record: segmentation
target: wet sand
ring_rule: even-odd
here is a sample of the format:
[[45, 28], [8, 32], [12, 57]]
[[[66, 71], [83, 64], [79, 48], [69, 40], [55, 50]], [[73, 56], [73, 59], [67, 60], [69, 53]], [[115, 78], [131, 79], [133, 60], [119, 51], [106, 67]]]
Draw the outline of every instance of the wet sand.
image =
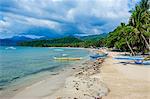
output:
[[101, 80], [99, 74], [100, 74], [101, 62], [86, 61], [80, 66], [71, 68], [66, 71], [62, 72], [57, 75], [53, 76], [53, 78], [46, 79], [32, 85], [27, 87], [23, 90], [19, 92], [12, 98], [11, 99], [50, 99], [56, 99], [58, 98], [63, 99], [67, 99], [71, 97], [73, 98], [84, 99], [90, 98], [92, 99], [96, 97], [101, 97], [108, 94], [108, 89], [105, 85]]

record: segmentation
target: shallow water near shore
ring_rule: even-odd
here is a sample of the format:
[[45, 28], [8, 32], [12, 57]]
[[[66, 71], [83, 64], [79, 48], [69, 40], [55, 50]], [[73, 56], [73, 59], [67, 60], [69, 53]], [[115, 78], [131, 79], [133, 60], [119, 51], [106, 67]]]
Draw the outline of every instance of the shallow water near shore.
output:
[[86, 59], [89, 53], [89, 51], [84, 49], [72, 48], [48, 48], [24, 47], [0, 47], [0, 88], [1, 90], [8, 89], [8, 87], [11, 87], [18, 86], [18, 84], [23, 83], [25, 81], [31, 82], [42, 77], [50, 75], [56, 75], [58, 71], [77, 63], [83, 61], [57, 61], [52, 58], [57, 57], [82, 57], [84, 61], [84, 59]]

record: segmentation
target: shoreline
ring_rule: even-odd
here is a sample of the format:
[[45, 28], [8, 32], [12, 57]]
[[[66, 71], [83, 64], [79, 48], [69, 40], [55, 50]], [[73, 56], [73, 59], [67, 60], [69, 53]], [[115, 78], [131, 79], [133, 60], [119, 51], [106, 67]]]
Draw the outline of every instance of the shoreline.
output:
[[[27, 88], [30, 88], [28, 87], [33, 86], [37, 84], [38, 86], [38, 83], [41, 83], [47, 80], [51, 81], [49, 80], [53, 79], [54, 81], [58, 79], [57, 78], [60, 78], [58, 77], [57, 76], [61, 76], [62, 74], [62, 78], [65, 77], [65, 78], [71, 75], [72, 73], [72, 72], [76, 71], [76, 69], [80, 67], [79, 65], [83, 63], [83, 62], [87, 60], [87, 58], [88, 54], [87, 56], [85, 56], [83, 60], [77, 61], [74, 63], [69, 64], [69, 65], [62, 68], [58, 68], [57, 70], [52, 70], [52, 72], [42, 72], [39, 74], [28, 76], [18, 81], [13, 83], [12, 85], [11, 83], [11, 87], [9, 84], [8, 88], [5, 89], [0, 91], [0, 97], [3, 99], [10, 99]], [[84, 49], [89, 51], [89, 53], [90, 55], [90, 50], [92, 49]], [[50, 85], [52, 85], [56, 84], [54, 83], [52, 84]], [[22, 82], [24, 81], [27, 83]], [[15, 86], [15, 87], [13, 86], [14, 84]], [[57, 84], [56, 87], [58, 87]], [[31, 79], [33, 78], [34, 80]], [[63, 82], [65, 81], [60, 81]], [[56, 79], [55, 77], [56, 76]]]
[[[31, 81], [32, 80], [32, 78], [28, 77], [30, 78], [26, 78], [29, 80], [32, 82], [25, 81], [28, 83], [24, 85], [21, 84], [21, 86], [19, 81], [19, 86], [14, 87], [10, 88], [7, 89], [1, 92], [1, 95], [5, 97], [1, 97], [1, 99], [17, 99], [12, 97], [17, 97], [15, 96], [21, 93], [27, 89], [32, 89], [33, 87], [36, 88], [33, 86], [37, 86], [37, 88], [40, 84], [42, 86], [47, 81], [53, 84], [46, 84], [49, 85], [54, 85], [54, 88], [55, 86], [57, 90], [60, 87], [62, 86], [59, 86], [64, 84], [63, 83], [66, 81], [62, 81], [66, 78], [72, 75], [73, 72], [78, 71], [76, 70], [84, 66], [81, 64], [84, 63], [86, 60], [87, 62], [87, 59], [83, 59], [85, 60], [81, 60], [83, 61], [82, 63], [81, 61], [76, 63], [80, 63], [78, 65], [74, 64], [75, 63], [69, 65], [66, 67], [59, 69], [56, 71], [51, 72], [45, 75], [42, 74], [44, 73], [41, 74], [43, 78], [39, 78], [39, 77], [36, 79], [33, 80], [35, 81]], [[55, 85], [55, 82], [58, 82], [56, 81], [58, 80], [60, 79], [59, 83], [60, 81], [60, 85]], [[47, 92], [45, 93], [49, 93], [51, 92]], [[35, 75], [37, 76], [41, 75], [39, 74], [40, 75]], [[8, 92], [11, 94], [6, 93]], [[52, 82], [50, 81], [54, 81], [54, 82]], [[34, 74], [33, 77], [35, 76]], [[12, 93], [9, 92], [14, 92]]]
[[[122, 53], [113, 52], [109, 52], [109, 56], [102, 64], [102, 66], [99, 65], [100, 72], [92, 71], [91, 66], [91, 64], [87, 65], [88, 69], [82, 72], [84, 74], [79, 74], [79, 76], [76, 76], [76, 73], [78, 73], [86, 68], [82, 69], [81, 69], [73, 75], [67, 78], [65, 82], [65, 85], [56, 92], [54, 94], [41, 98], [42, 99], [67, 99], [71, 98], [82, 99], [95, 99], [97, 96], [97, 98], [108, 99], [148, 99], [150, 98], [150, 84], [149, 86], [150, 80], [150, 68], [146, 66], [137, 65], [129, 64], [126, 65], [122, 64], [117, 64], [121, 61], [112, 59], [112, 56], [117, 55]], [[88, 89], [84, 84], [86, 81], [88, 86], [91, 82], [93, 78], [98, 80], [98, 85], [94, 82], [91, 83], [94, 85], [90, 85]], [[89, 78], [84, 78], [80, 75], [84, 75], [85, 73], [88, 77]], [[91, 75], [90, 73], [95, 73]], [[76, 88], [78, 89], [73, 89]]]
[[[27, 98], [26, 95], [32, 96], [28, 98], [31, 99], [29, 98], [34, 99], [36, 99], [40, 97], [44, 97], [48, 95], [50, 95], [54, 93], [59, 89], [61, 89], [65, 83], [65, 79], [73, 75], [73, 73], [77, 72], [78, 70], [79, 72], [79, 69], [84, 67], [84, 65], [82, 65], [86, 60], [87, 62], [87, 59], [82, 62], [79, 62], [81, 63], [77, 65], [73, 65], [69, 67], [65, 68], [62, 71], [61, 69], [59, 73], [55, 75], [56, 74], [52, 75], [54, 76], [50, 75], [43, 79], [39, 81], [34, 83], [35, 84], [31, 84], [25, 87], [21, 90], [18, 90], [16, 94], [15, 94], [11, 97], [8, 99], [25, 99]], [[47, 90], [49, 91], [44, 91], [44, 94], [43, 92], [42, 94], [43, 90]], [[38, 94], [35, 93], [40, 93]]]
[[[30, 85], [25, 87], [21, 90], [18, 90], [16, 94], [8, 99], [71, 99], [96, 99], [94, 98], [103, 99], [141, 99], [145, 98], [146, 99], [150, 98], [150, 69], [149, 67], [130, 64], [125, 65], [121, 64], [119, 60], [115, 60], [111, 57], [117, 56], [115, 55], [122, 54], [119, 52], [108, 52], [108, 59], [107, 57], [102, 64], [101, 60], [92, 61], [87, 59], [83, 61], [80, 61], [79, 64], [74, 65], [69, 68], [69, 67], [66, 68], [57, 74], [55, 76], [55, 74], [51, 77], [49, 76], [42, 80]], [[105, 50], [101, 50], [102, 52], [106, 52]], [[89, 49], [91, 51], [96, 49]]]
[[74, 73], [73, 74], [73, 75], [67, 78], [65, 82], [65, 85], [53, 94], [46, 96], [40, 99], [100, 99], [104, 96], [106, 96], [109, 92], [109, 90], [101, 78], [100, 73], [101, 70], [100, 69], [102, 66], [102, 62], [101, 60], [95, 61], [91, 61], [89, 60], [83, 64], [86, 66], [84, 66]]
[[[44, 80], [38, 82], [32, 85], [27, 87], [23, 90], [14, 95], [11, 99], [27, 99], [25, 98], [32, 99], [55, 99], [59, 98], [59, 96], [64, 98], [65, 99], [68, 97], [80, 98], [87, 99], [85, 98], [101, 97], [107, 95], [108, 91], [109, 91], [105, 84], [102, 81], [102, 80], [99, 75], [102, 61], [92, 61], [88, 59], [81, 62], [75, 66], [74, 66], [69, 69], [66, 69], [63, 74], [63, 72], [59, 73], [59, 74], [52, 78], [48, 78]], [[76, 86], [77, 82], [79, 86]], [[83, 95], [83, 89], [85, 95]], [[70, 93], [70, 91], [73, 91], [73, 93]], [[94, 96], [92, 95], [94, 92]], [[80, 94], [77, 96], [75, 95]], [[95, 90], [96, 91], [92, 91], [93, 90]], [[81, 92], [81, 94], [78, 93]], [[75, 83], [76, 81], [76, 85]], [[98, 89], [96, 90], [94, 89]]]

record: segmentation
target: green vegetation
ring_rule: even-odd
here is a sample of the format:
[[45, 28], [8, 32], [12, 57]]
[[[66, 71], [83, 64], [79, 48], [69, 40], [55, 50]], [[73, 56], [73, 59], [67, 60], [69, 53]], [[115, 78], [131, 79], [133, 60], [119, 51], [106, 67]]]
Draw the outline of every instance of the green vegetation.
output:
[[80, 38], [81, 40], [88, 41], [99, 41], [99, 40], [104, 38], [109, 34], [104, 33], [103, 34], [97, 35], [85, 36]]
[[137, 4], [135, 8], [132, 12], [131, 10], [131, 16], [128, 24], [123, 23], [119, 26], [113, 31], [109, 33], [109, 35], [105, 40], [106, 46], [109, 47], [114, 47], [120, 49], [124, 51], [129, 51], [129, 49], [134, 56], [135, 54], [135, 52], [141, 52], [143, 53], [149, 50], [150, 50], [150, 4], [149, 0], [142, 0], [138, 6]]
[[73, 37], [66, 37], [62, 38], [55, 39], [45, 40], [35, 40], [26, 42], [22, 42], [17, 45], [25, 46], [29, 46], [40, 47], [60, 47], [75, 46], [79, 46], [79, 44], [83, 42], [83, 41]]
[[100, 47], [104, 46], [104, 44], [103, 39], [107, 37], [108, 34], [104, 34], [106, 33], [98, 35], [85, 36], [80, 38], [80, 39], [84, 41], [83, 46], [84, 47], [92, 47], [90, 46], [95, 47]]
[[[88, 39], [85, 40], [76, 38], [74, 37], [69, 36], [67, 37], [54, 39], [46, 40], [38, 40], [23, 42], [19, 43], [18, 45], [22, 46], [26, 46], [41, 47], [87, 47], [94, 46], [96, 47], [100, 46], [100, 43], [98, 39], [97, 40], [91, 39], [90, 38], [91, 38], [93, 37], [91, 35], [89, 39], [88, 36], [87, 38], [86, 36], [87, 39], [88, 37]], [[95, 35], [94, 37], [96, 37]], [[99, 35], [98, 37], [100, 37]]]

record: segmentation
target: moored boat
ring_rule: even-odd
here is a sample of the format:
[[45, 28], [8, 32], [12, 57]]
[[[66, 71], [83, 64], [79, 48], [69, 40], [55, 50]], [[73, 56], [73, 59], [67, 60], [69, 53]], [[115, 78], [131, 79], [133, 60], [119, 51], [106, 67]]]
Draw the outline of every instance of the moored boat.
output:
[[75, 60], [79, 60], [84, 59], [80, 57], [80, 58], [67, 57], [54, 57], [55, 60], [73, 60], [71, 61]]
[[94, 59], [95, 59], [107, 56], [109, 54], [104, 53], [106, 54], [97, 54], [89, 56]]

